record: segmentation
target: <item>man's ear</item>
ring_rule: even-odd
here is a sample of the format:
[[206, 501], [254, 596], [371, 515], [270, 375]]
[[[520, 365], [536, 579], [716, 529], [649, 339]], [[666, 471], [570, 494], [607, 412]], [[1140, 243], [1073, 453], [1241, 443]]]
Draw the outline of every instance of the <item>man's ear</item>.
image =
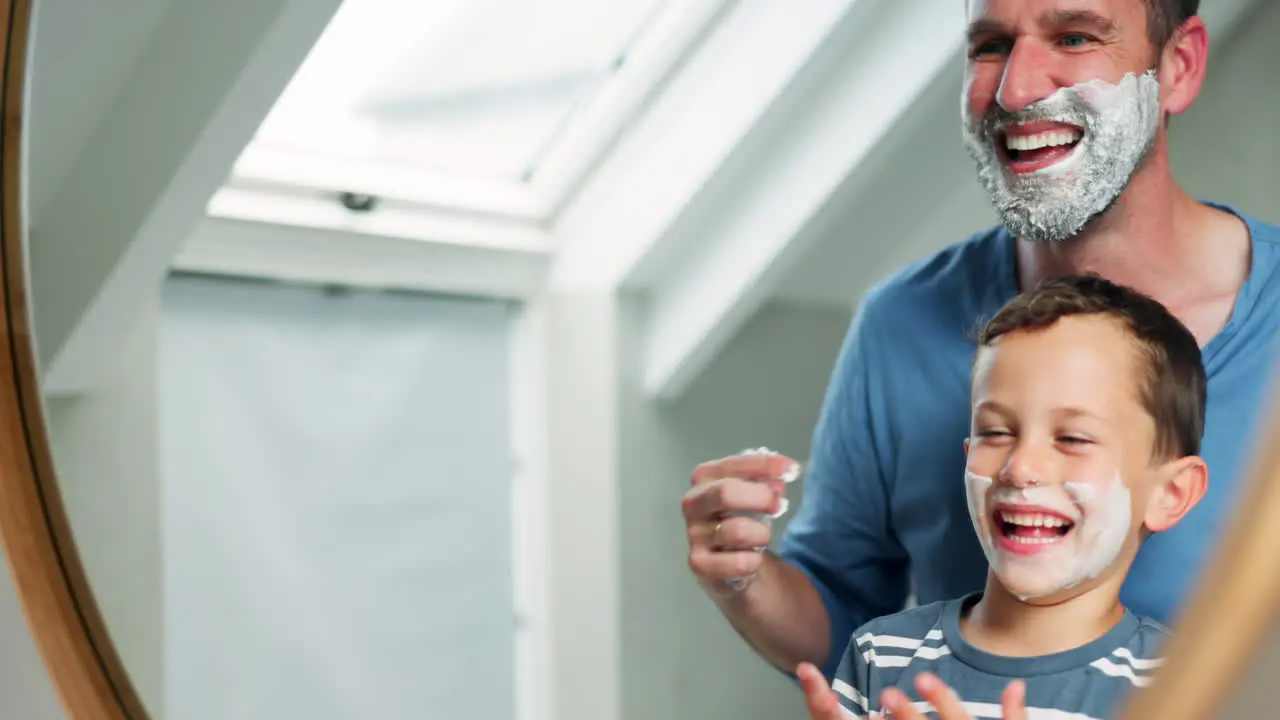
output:
[[1168, 463], [1159, 469], [1159, 478], [1148, 501], [1144, 516], [1144, 527], [1153, 532], [1161, 532], [1173, 527], [1202, 499], [1207, 489], [1208, 471], [1205, 462], [1198, 456], [1186, 456]]
[[1161, 81], [1164, 110], [1171, 115], [1178, 115], [1187, 110], [1198, 96], [1205, 76], [1209, 46], [1208, 31], [1203, 21], [1197, 16], [1192, 16], [1177, 30], [1160, 55], [1159, 77]]
[[970, 446], [969, 438], [966, 437], [963, 443], [965, 455], [967, 456], [969, 452]]

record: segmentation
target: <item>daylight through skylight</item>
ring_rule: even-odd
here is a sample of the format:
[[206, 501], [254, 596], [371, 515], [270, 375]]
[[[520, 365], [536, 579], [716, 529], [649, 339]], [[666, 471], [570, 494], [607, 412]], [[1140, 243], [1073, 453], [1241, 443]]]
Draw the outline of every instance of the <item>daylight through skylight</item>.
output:
[[573, 113], [610, 74], [632, 41], [666, 0], [346, 0], [258, 132], [255, 142], [280, 150], [405, 169], [514, 182], [525, 181]]

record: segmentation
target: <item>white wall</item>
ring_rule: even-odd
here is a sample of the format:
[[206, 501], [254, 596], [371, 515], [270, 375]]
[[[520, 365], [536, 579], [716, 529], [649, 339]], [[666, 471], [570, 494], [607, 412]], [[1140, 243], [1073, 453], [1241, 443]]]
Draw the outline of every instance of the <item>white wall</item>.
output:
[[531, 610], [541, 611], [532, 633], [538, 655], [532, 657], [535, 683], [546, 683], [529, 720], [621, 720], [621, 700], [619, 583], [619, 507], [622, 482], [618, 460], [619, 357], [617, 300], [608, 293], [585, 292], [568, 294], [551, 293], [529, 304], [526, 320], [535, 324], [530, 341], [516, 362], [533, 371], [525, 376], [534, 383], [536, 397], [521, 411], [528, 433], [523, 438], [535, 451], [521, 460], [529, 465], [532, 492], [542, 489], [540, 518], [533, 518], [532, 531], [541, 537], [531, 573], [542, 577]]
[[[719, 720], [759, 720], [804, 716], [798, 689], [750, 650], [697, 587], [685, 561], [687, 545], [679, 503], [696, 463], [764, 445], [802, 460], [808, 456], [811, 434], [829, 374], [850, 319], [848, 311], [769, 306], [755, 316], [721, 356], [678, 402], [664, 407], [640, 398], [637, 373], [638, 347], [627, 347], [636, 337], [633, 324], [623, 335], [624, 370], [620, 446], [620, 501], [623, 708], [626, 720]], [[802, 482], [790, 488], [793, 507], [799, 502]]]
[[1212, 60], [1202, 92], [1188, 112], [1175, 119], [1170, 129], [1172, 162], [1177, 177], [1190, 192], [1201, 198], [1230, 203], [1269, 222], [1280, 222], [1280, 79], [1280, 46], [1275, 39], [1280, 31], [1280, 1], [1264, 0], [1253, 9], [1238, 31]]
[[101, 358], [107, 369], [100, 387], [80, 395], [46, 398], [47, 423], [55, 458], [55, 470], [79, 553], [109, 632], [143, 702], [156, 719], [162, 706], [162, 599], [160, 569], [156, 379], [156, 352], [159, 293], [155, 292], [117, 356]]

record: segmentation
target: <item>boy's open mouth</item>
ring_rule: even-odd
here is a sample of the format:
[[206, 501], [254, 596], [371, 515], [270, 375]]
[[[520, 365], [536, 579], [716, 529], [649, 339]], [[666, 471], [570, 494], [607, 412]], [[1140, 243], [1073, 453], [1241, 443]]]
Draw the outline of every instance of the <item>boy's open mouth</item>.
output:
[[1045, 509], [1032, 508], [999, 507], [993, 513], [994, 526], [1005, 544], [1031, 551], [1038, 546], [1059, 542], [1073, 530], [1075, 523], [1064, 515]]

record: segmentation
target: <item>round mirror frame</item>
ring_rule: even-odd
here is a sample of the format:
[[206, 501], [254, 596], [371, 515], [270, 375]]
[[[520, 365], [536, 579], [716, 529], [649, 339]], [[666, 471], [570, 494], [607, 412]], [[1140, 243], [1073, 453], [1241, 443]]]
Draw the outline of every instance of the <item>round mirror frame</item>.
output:
[[[26, 277], [24, 197], [24, 110], [33, 0], [0, 0], [0, 53], [5, 61], [0, 90], [4, 124], [0, 139], [0, 260], [3, 264], [3, 319], [0, 323], [0, 539], [30, 627], [52, 683], [71, 720], [146, 720], [148, 716], [128, 677], [93, 598], [61, 500], [43, 414]], [[1280, 565], [1270, 554], [1280, 543], [1280, 396], [1273, 399], [1267, 431], [1258, 437], [1260, 450], [1235, 523], [1230, 523], [1205, 576], [1179, 622], [1164, 665], [1151, 686], [1135, 694], [1121, 716], [1125, 720], [1204, 720], [1225, 702], [1280, 613]]]
[[71, 719], [144, 720], [148, 718], [112, 643], [84, 573], [57, 486], [52, 454], [45, 428], [26, 278], [25, 171], [25, 109], [28, 62], [32, 45], [32, 0], [0, 0], [0, 54], [4, 59], [0, 99], [4, 130], [0, 134], [0, 261], [3, 265], [2, 318], [0, 322], [0, 538], [27, 620], [51, 680], [68, 715]]

